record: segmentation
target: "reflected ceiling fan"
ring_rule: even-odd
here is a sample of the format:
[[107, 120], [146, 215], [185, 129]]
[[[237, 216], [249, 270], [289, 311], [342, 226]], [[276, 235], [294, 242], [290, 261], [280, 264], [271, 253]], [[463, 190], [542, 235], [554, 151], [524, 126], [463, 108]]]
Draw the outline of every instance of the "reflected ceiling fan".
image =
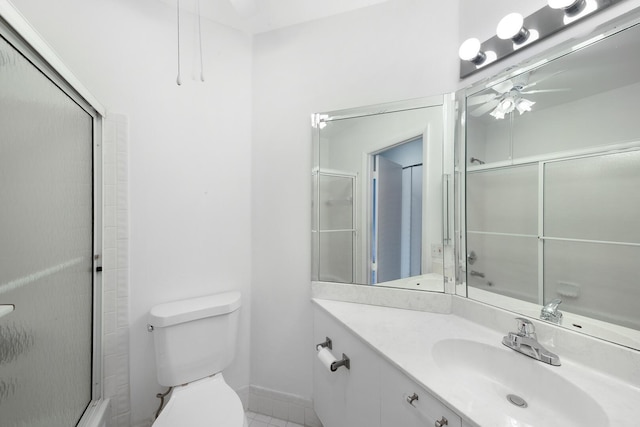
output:
[[539, 93], [559, 92], [571, 90], [566, 88], [550, 89], [531, 89], [541, 82], [563, 71], [559, 71], [532, 82], [528, 82], [530, 75], [526, 74], [512, 78], [491, 86], [492, 93], [481, 94], [467, 98], [467, 106], [470, 107], [481, 105], [477, 108], [470, 111], [471, 116], [478, 117], [488, 113], [497, 119], [503, 119], [508, 114], [516, 110], [521, 114], [531, 110], [531, 108], [536, 102], [522, 97], [525, 95]]

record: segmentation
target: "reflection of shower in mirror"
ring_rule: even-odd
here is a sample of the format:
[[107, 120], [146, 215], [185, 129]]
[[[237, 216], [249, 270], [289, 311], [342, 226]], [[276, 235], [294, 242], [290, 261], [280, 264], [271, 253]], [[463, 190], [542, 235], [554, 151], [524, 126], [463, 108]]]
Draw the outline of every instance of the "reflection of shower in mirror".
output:
[[[464, 108], [464, 129], [459, 133], [457, 162], [462, 172], [457, 182], [458, 222], [461, 247], [459, 254], [458, 283], [469, 298], [534, 317], [549, 300], [562, 299], [565, 327], [638, 349], [640, 345], [640, 291], [638, 287], [637, 261], [640, 256], [640, 199], [636, 196], [640, 182], [640, 123], [637, 119], [637, 100], [640, 95], [640, 58], [637, 54], [640, 37], [640, 11], [631, 21], [612, 24], [609, 30], [599, 29], [546, 55], [533, 58], [500, 75], [488, 78], [460, 92], [459, 99]], [[524, 94], [537, 104], [528, 114], [509, 113], [508, 120], [495, 120], [490, 114], [507, 96]], [[480, 256], [471, 258], [472, 248]], [[457, 123], [463, 124], [462, 113]]]

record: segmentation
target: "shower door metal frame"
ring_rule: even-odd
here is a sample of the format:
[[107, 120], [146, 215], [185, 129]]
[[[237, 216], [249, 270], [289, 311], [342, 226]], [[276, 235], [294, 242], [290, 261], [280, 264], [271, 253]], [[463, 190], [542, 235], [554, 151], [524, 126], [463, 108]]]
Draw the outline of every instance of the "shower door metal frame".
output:
[[102, 321], [102, 272], [103, 194], [102, 187], [103, 181], [102, 158], [103, 123], [106, 110], [79, 81], [47, 44], [8, 0], [0, 0], [0, 35], [81, 108], [92, 117], [92, 132], [93, 210], [93, 219], [92, 310], [92, 339], [91, 400], [77, 424], [81, 427], [89, 417], [91, 410], [97, 408], [102, 398], [102, 353], [103, 326]]

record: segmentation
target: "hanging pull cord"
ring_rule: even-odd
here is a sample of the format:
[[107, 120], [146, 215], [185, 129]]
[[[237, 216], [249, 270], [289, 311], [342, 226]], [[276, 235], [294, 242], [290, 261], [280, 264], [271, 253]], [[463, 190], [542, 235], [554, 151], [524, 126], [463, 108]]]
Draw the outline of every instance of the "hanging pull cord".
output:
[[200, 4], [200, 0], [197, 0], [198, 25], [199, 40], [200, 62], [200, 69], [201, 67], [200, 74], [200, 78], [202, 82], [205, 82], [204, 73], [203, 59], [202, 40], [201, 19]]
[[180, 58], [180, 0], [177, 0], [177, 77], [176, 82], [179, 87], [182, 83], [181, 77]]

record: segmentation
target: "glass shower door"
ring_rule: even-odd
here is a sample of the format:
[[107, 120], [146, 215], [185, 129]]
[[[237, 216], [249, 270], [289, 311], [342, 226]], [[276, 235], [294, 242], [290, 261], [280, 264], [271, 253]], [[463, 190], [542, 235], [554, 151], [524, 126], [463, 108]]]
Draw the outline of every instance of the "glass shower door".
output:
[[93, 211], [93, 118], [5, 39], [0, 37], [0, 309], [0, 365], [0, 423], [2, 427], [26, 426], [66, 427], [76, 425], [92, 398]]

